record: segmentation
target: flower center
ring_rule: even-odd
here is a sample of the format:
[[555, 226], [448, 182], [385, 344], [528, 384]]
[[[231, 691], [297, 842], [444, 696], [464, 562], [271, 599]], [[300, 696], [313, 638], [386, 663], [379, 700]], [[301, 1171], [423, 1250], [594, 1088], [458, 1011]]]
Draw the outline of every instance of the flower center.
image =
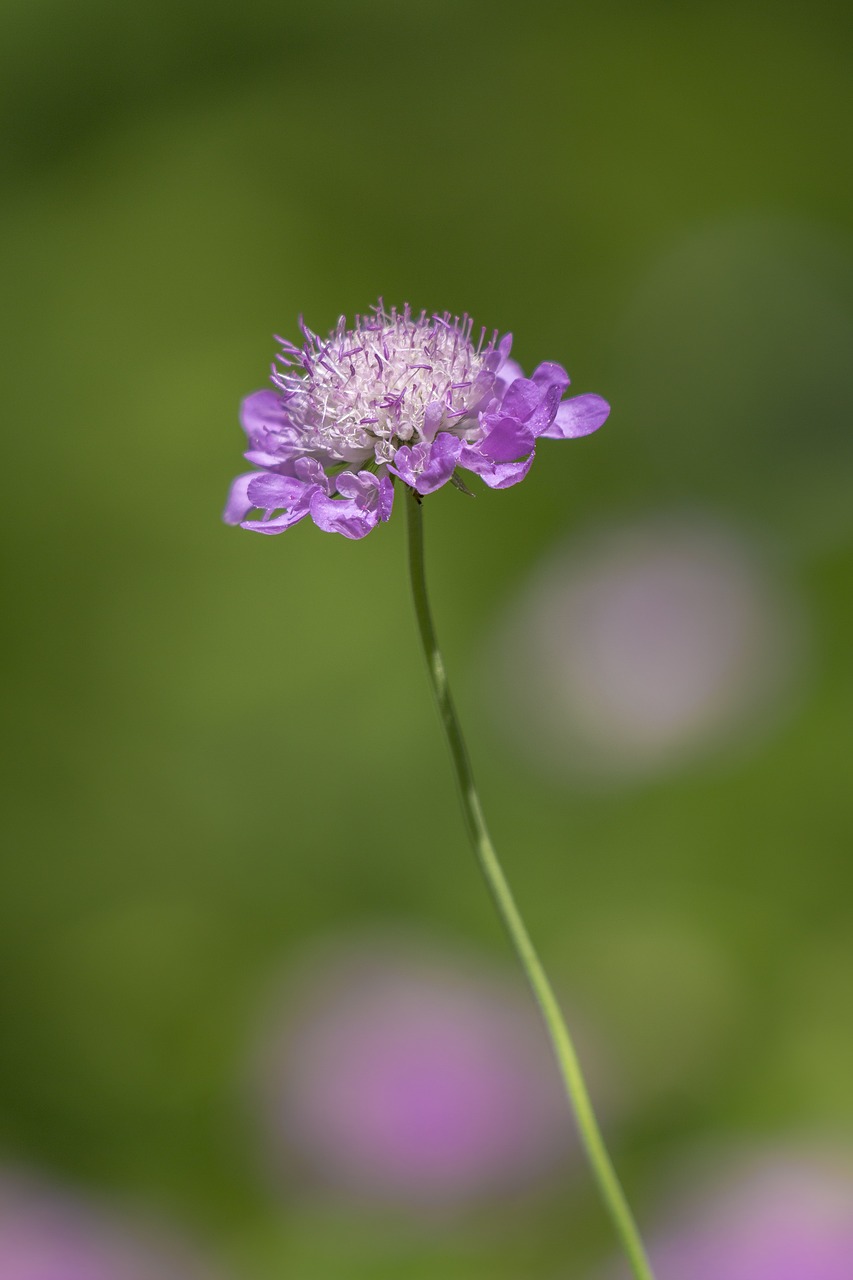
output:
[[343, 317], [328, 338], [321, 338], [303, 326], [306, 341], [302, 349], [284, 341], [278, 359], [285, 369], [274, 374], [274, 380], [283, 392], [290, 419], [312, 435], [318, 448], [345, 459], [374, 453], [378, 462], [390, 461], [399, 443], [433, 439], [439, 430], [463, 434], [476, 424], [476, 411], [492, 388], [494, 377], [487, 367], [497, 334], [484, 347], [485, 331], [475, 347], [471, 340], [472, 320], [422, 314], [414, 319], [408, 307], [400, 314], [394, 308], [388, 315], [380, 306], [372, 316], [356, 317], [355, 326], [347, 330]]

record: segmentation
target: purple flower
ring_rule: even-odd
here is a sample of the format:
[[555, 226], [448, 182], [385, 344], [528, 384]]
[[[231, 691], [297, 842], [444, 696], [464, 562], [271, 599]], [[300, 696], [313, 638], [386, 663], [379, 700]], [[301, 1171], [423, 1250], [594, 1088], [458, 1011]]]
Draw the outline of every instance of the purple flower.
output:
[[[273, 390], [256, 391], [242, 403], [242, 422], [250, 447], [245, 456], [258, 470], [235, 479], [223, 514], [226, 522], [268, 534], [278, 533], [308, 516], [322, 529], [357, 540], [390, 516], [393, 498], [392, 475], [423, 496], [449, 482], [458, 466], [479, 475], [491, 488], [506, 488], [523, 479], [532, 464], [537, 438], [567, 439], [589, 434], [605, 421], [610, 406], [592, 393], [562, 400], [570, 380], [560, 364], [541, 363], [528, 380], [510, 356], [511, 335], [486, 337], [485, 328], [473, 343], [471, 318], [421, 314], [414, 319], [408, 306], [387, 313], [381, 303], [367, 316], [357, 316], [352, 330], [343, 316], [327, 339], [301, 325], [305, 340], [301, 348], [283, 339], [272, 374]], [[261, 519], [246, 519], [253, 507], [264, 513]]]
[[[849, 1280], [853, 1273], [853, 1164], [830, 1156], [791, 1154], [767, 1157], [728, 1172], [716, 1187], [695, 1187], [690, 1205], [681, 1208], [675, 1223], [652, 1242], [650, 1253], [657, 1280]], [[615, 1269], [609, 1276], [621, 1280], [622, 1272]]]
[[156, 1234], [127, 1231], [123, 1225], [74, 1198], [4, 1172], [0, 1178], [0, 1277], [4, 1280], [195, 1280], [210, 1279], [210, 1275], [182, 1245]]
[[[681, 767], [734, 732], [773, 726], [802, 666], [805, 632], [796, 602], [781, 586], [759, 544], [730, 524], [686, 510], [598, 529], [548, 558], [520, 592], [497, 636], [495, 670], [489, 674], [490, 705], [518, 748], [557, 778], [565, 771], [588, 777], [640, 778], [666, 768]], [[525, 720], [529, 732], [518, 733]]]
[[297, 982], [284, 1016], [277, 1007], [264, 1040], [259, 1066], [261, 1127], [276, 1167], [297, 1161], [300, 1186], [317, 1182], [341, 1197], [392, 1205], [411, 1211], [455, 1208], [522, 1185], [549, 1170], [569, 1148], [571, 1132], [546, 1043], [534, 1015], [513, 985], [403, 945], [372, 940], [311, 961], [307, 981]]

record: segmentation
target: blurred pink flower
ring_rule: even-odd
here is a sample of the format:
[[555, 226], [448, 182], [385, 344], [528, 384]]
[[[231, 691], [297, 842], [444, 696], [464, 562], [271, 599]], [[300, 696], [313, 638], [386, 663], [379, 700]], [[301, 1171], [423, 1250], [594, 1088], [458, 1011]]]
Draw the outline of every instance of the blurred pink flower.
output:
[[210, 1273], [180, 1244], [157, 1233], [132, 1230], [104, 1211], [98, 1211], [76, 1196], [60, 1192], [11, 1173], [0, 1173], [0, 1280], [210, 1280]]
[[[653, 1242], [650, 1251], [657, 1280], [850, 1280], [853, 1275], [853, 1162], [826, 1155], [778, 1154], [741, 1165], [711, 1186], [697, 1188], [689, 1205], [678, 1212], [672, 1225]], [[614, 1269], [611, 1280], [620, 1280], [623, 1273]]]
[[801, 633], [799, 612], [776, 584], [763, 556], [751, 540], [722, 522], [686, 513], [603, 530], [568, 552], [551, 558], [522, 591], [497, 639], [497, 673], [490, 687], [490, 702], [511, 730], [512, 738], [554, 774], [568, 770], [616, 775], [640, 774], [675, 764], [732, 729], [742, 730], [778, 703], [792, 677]]
[[349, 1197], [412, 1207], [458, 1205], [520, 1187], [552, 1167], [567, 1150], [573, 1136], [559, 1082], [542, 1029], [514, 986], [407, 946], [377, 942], [336, 950], [306, 975], [296, 1000], [267, 1035], [261, 1059], [260, 1088], [264, 1120], [274, 1160], [280, 1166], [294, 1157], [328, 1188]]

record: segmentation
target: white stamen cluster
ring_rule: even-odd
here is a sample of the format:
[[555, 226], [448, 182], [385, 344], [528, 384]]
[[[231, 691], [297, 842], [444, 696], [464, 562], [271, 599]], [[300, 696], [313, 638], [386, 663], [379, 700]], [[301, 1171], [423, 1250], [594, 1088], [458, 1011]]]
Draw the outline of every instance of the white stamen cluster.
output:
[[[321, 338], [302, 325], [306, 341], [302, 348], [281, 339], [283, 351], [277, 358], [284, 369], [273, 367], [273, 381], [282, 390], [289, 418], [312, 436], [318, 448], [333, 456], [350, 459], [374, 453], [378, 462], [391, 461], [398, 445], [433, 439], [438, 430], [460, 434], [476, 424], [476, 412], [492, 388], [497, 333], [486, 343], [484, 330], [476, 346], [471, 341], [472, 321], [467, 318], [421, 314], [413, 319], [408, 305], [400, 314], [395, 307], [387, 314], [380, 305], [371, 316], [356, 316], [354, 327], [349, 330], [343, 317], [328, 338]], [[299, 373], [287, 370], [300, 365]]]

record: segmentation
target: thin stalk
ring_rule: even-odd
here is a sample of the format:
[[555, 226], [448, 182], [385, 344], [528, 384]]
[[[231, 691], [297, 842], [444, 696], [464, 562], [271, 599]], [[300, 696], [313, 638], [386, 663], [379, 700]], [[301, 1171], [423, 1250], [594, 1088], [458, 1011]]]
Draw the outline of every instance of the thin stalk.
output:
[[453, 703], [429, 605], [425, 573], [422, 506], [417, 494], [406, 486], [409, 541], [409, 568], [414, 607], [431, 685], [449, 747], [469, 838], [499, 913], [543, 1015], [564, 1084], [594, 1176], [636, 1280], [654, 1280], [638, 1229], [604, 1144], [573, 1044], [548, 978], [534, 948], [496, 854], [489, 835], [457, 714]]

